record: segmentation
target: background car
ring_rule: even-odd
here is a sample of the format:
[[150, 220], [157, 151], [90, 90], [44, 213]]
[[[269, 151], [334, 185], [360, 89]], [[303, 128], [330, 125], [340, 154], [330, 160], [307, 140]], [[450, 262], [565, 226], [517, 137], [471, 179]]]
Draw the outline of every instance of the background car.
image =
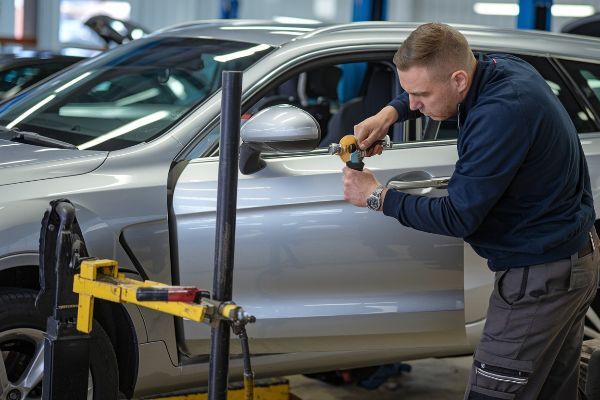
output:
[[[87, 58], [97, 55], [100, 50], [84, 49], [75, 49], [71, 48], [62, 53], [58, 52], [35, 50], [17, 48], [0, 54], [0, 101], [7, 99], [59, 71]], [[147, 30], [134, 22], [121, 20], [104, 15], [98, 15], [88, 19], [83, 25], [90, 30], [90, 34], [102, 42], [102, 47], [107, 49], [147, 35]]]
[[25, 50], [7, 53], [0, 53], [0, 101], [12, 97], [22, 90], [29, 87], [55, 73], [85, 58], [82, 57], [58, 54], [52, 52]]
[[[176, 26], [116, 48], [71, 69], [0, 105], [0, 254], [0, 343], [9, 384], [36, 398], [40, 386], [43, 320], [32, 306], [38, 284], [38, 237], [41, 217], [50, 200], [64, 197], [74, 202], [88, 247], [93, 256], [116, 259], [132, 277], [207, 287], [212, 281], [218, 159], [221, 73], [225, 70], [244, 70], [242, 112], [247, 116], [277, 104], [292, 104], [312, 114], [323, 132], [319, 148], [309, 151], [257, 153], [267, 164], [262, 170], [251, 161], [243, 163], [239, 183], [233, 298], [259, 319], [248, 331], [258, 377], [371, 365], [423, 357], [471, 353], [482, 330], [493, 277], [486, 264], [462, 239], [429, 234], [404, 227], [391, 219], [348, 204], [342, 198], [340, 159], [327, 154], [326, 146], [351, 132], [354, 124], [377, 111], [401, 91], [391, 56], [416, 25], [378, 22], [333, 26], [286, 25], [252, 21], [207, 21]], [[208, 378], [209, 328], [140, 308], [98, 302], [91, 370], [90, 398], [107, 399], [106, 388], [118, 386], [122, 393], [134, 397], [193, 389]], [[600, 103], [597, 84], [600, 73], [600, 40], [459, 25], [477, 53], [504, 51], [520, 56], [537, 68], [566, 108], [580, 134], [590, 169], [595, 202], [599, 202], [600, 170]], [[389, 132], [395, 143], [392, 149], [365, 161], [382, 182], [401, 181], [410, 192], [431, 196], [445, 196], [446, 188], [432, 183], [452, 175], [456, 159], [456, 127], [451, 120], [440, 124], [423, 119], [394, 125]], [[238, 343], [233, 341], [232, 377], [241, 372]], [[16, 137], [14, 128], [41, 134]], [[423, 188], [423, 181], [431, 180], [432, 186]]]

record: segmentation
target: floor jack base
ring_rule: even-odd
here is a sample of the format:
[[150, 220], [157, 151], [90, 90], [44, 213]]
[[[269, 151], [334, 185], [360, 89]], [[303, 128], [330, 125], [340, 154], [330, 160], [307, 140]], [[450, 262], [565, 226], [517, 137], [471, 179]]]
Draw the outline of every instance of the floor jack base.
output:
[[[281, 378], [272, 378], [270, 379], [255, 380], [254, 385], [254, 400], [300, 400], [289, 393], [289, 380]], [[208, 400], [208, 388], [193, 394], [167, 396], [167, 397], [151, 397], [147, 399], [160, 400]], [[242, 383], [229, 385], [228, 396], [228, 400], [244, 400], [244, 389]]]

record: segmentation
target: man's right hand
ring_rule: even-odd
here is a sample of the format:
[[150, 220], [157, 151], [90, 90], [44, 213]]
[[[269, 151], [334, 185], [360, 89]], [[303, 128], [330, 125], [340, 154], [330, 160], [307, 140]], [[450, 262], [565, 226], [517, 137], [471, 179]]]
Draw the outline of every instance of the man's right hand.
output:
[[[360, 148], [364, 150], [369, 149], [376, 141], [384, 138], [388, 131], [390, 126], [398, 119], [398, 114], [394, 107], [390, 106], [386, 106], [379, 112], [375, 115], [368, 118], [354, 126], [354, 135], [357, 139]], [[382, 153], [383, 149], [382, 145], [377, 145], [368, 151], [366, 155], [369, 156]]]

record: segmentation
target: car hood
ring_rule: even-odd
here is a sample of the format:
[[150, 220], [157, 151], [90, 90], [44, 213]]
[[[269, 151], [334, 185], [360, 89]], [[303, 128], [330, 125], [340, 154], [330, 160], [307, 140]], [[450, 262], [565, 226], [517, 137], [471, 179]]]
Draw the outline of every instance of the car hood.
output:
[[0, 139], [0, 186], [23, 182], [83, 174], [91, 171], [102, 165], [109, 152], [50, 148], [18, 143]]

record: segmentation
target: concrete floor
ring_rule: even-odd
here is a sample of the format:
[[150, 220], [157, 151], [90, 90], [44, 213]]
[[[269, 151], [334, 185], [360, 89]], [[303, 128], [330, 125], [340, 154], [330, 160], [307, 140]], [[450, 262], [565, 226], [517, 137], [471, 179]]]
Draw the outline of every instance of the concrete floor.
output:
[[423, 400], [462, 400], [472, 361], [472, 356], [461, 357], [440, 359], [429, 359], [406, 362], [412, 366], [411, 373], [403, 373], [399, 376], [388, 379], [386, 383], [376, 390], [367, 390], [354, 385], [344, 386], [334, 386], [299, 375], [289, 377], [291, 391], [298, 399], [305, 400]]

